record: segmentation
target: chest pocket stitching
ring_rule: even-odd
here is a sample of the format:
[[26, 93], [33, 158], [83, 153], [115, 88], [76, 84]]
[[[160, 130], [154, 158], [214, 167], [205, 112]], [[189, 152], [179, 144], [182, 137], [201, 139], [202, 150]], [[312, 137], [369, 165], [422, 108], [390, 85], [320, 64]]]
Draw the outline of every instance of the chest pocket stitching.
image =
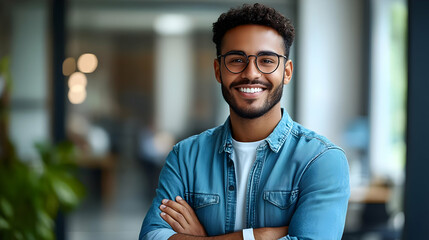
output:
[[215, 194], [200, 193], [196, 193], [189, 192], [185, 193], [185, 196], [189, 205], [193, 207], [195, 210], [201, 208], [219, 203], [219, 199], [220, 199], [219, 195]]
[[263, 195], [264, 200], [269, 202], [275, 206], [283, 210], [284, 210], [290, 207], [296, 200], [298, 196], [298, 190], [295, 190], [291, 191], [265, 191]]

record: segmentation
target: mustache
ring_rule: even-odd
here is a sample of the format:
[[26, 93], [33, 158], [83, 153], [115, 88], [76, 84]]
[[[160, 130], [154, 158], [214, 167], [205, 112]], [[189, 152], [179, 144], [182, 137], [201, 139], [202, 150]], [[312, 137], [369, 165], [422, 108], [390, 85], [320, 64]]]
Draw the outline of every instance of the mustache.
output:
[[272, 88], [272, 84], [268, 82], [265, 82], [258, 80], [242, 79], [236, 82], [231, 83], [230, 88], [233, 88], [239, 85], [246, 84], [257, 84], [262, 85], [269, 89]]

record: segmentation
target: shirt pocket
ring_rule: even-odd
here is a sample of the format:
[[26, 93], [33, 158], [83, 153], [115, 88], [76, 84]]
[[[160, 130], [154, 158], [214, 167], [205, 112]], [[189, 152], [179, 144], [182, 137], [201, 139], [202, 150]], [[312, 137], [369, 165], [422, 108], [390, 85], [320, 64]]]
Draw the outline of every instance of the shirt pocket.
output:
[[296, 201], [298, 197], [298, 190], [288, 191], [284, 191], [278, 190], [280, 191], [265, 191], [263, 195], [264, 203], [265, 227], [273, 227], [288, 226], [294, 210]]
[[192, 207], [198, 218], [200, 222], [204, 227], [208, 235], [212, 235], [217, 228], [214, 223], [219, 223], [219, 224], [223, 222], [223, 216], [220, 215], [221, 212], [219, 208], [219, 204], [220, 198], [218, 194], [199, 193], [189, 192], [185, 194], [185, 199], [190, 206]]
[[215, 194], [199, 193], [197, 193], [189, 192], [185, 194], [186, 199], [188, 204], [195, 210], [209, 206], [220, 203], [219, 202], [219, 195]]

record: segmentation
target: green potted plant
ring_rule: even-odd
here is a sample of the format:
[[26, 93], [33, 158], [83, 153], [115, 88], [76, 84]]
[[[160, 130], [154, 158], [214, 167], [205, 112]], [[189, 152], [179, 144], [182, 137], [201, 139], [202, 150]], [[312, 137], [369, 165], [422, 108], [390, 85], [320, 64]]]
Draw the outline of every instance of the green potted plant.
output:
[[76, 167], [74, 146], [69, 142], [65, 142], [55, 145], [48, 143], [40, 143], [34, 144], [41, 159], [35, 165], [33, 161], [26, 161], [17, 155], [13, 144], [9, 138], [8, 132], [9, 96], [12, 83], [9, 68], [9, 58], [2, 58], [0, 62], [0, 239], [55, 239], [54, 230], [54, 224], [59, 210], [68, 211], [77, 206], [84, 193], [84, 188], [74, 174]]

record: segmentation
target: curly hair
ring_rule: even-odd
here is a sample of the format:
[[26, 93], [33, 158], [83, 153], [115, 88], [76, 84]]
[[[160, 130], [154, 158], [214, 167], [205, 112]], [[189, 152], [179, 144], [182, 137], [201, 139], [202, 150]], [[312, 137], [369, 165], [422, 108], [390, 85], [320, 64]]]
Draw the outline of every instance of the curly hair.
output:
[[227, 31], [241, 25], [254, 24], [266, 26], [273, 28], [283, 37], [286, 57], [289, 57], [289, 51], [295, 36], [295, 30], [289, 19], [285, 17], [274, 9], [264, 6], [263, 4], [255, 3], [254, 5], [244, 4], [242, 7], [230, 9], [228, 12], [224, 13], [218, 18], [217, 22], [213, 23], [213, 37], [212, 39], [216, 46], [217, 55], [221, 55], [221, 48], [222, 40]]

